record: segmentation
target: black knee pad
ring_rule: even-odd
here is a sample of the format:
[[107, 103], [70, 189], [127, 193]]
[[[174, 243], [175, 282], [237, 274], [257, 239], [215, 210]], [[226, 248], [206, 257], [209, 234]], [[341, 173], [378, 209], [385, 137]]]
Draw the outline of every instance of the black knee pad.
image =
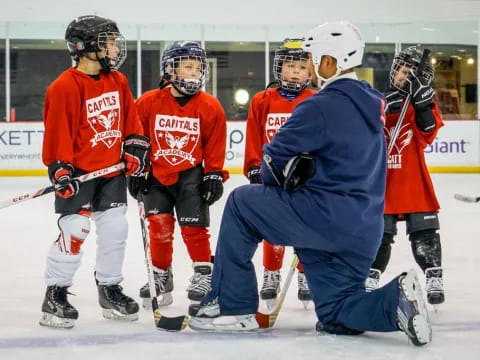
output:
[[330, 323], [328, 324], [324, 324], [319, 321], [318, 321], [316, 325], [316, 331], [319, 332], [325, 332], [333, 334], [342, 335], [358, 335], [363, 333], [365, 331], [356, 330], [345, 327], [342, 325]]
[[409, 235], [409, 239], [411, 243], [412, 252], [417, 263], [422, 269], [424, 272], [426, 268], [435, 267], [441, 267], [441, 248], [440, 235], [433, 228], [428, 230], [425, 230], [414, 232]]
[[371, 267], [371, 268], [379, 270], [383, 273], [388, 265], [391, 255], [391, 247], [394, 242], [393, 237], [395, 235], [388, 233], [383, 234], [382, 242], [378, 250], [377, 255]]

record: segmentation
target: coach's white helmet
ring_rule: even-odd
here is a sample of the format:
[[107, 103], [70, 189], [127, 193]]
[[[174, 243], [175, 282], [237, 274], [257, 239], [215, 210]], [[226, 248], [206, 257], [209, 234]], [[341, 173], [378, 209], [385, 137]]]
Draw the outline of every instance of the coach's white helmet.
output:
[[[365, 46], [365, 42], [358, 28], [349, 22], [345, 21], [339, 21], [335, 22], [328, 22], [318, 26], [309, 31], [302, 44], [304, 51], [311, 53], [316, 75], [324, 81], [330, 80], [339, 75], [341, 71], [347, 70], [357, 66], [361, 65]], [[337, 73], [329, 79], [325, 79], [318, 74], [318, 66], [321, 62], [322, 56], [328, 55], [336, 59], [337, 63]]]

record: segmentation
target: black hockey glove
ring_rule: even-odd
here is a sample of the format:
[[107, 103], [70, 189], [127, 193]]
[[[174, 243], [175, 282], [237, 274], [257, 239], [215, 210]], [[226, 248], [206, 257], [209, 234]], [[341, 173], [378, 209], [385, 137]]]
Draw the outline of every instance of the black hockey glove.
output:
[[126, 175], [129, 176], [131, 175], [136, 176], [143, 176], [149, 164], [149, 152], [150, 142], [149, 138], [139, 135], [133, 134], [126, 137], [124, 142], [123, 151], [123, 158], [125, 162]]
[[142, 195], [146, 188], [147, 184], [146, 174], [145, 173], [143, 174], [138, 176], [134, 175], [128, 176], [127, 179], [127, 187], [129, 192], [132, 197], [139, 201], [143, 200], [142, 199]]
[[287, 163], [284, 170], [285, 181], [283, 187], [287, 191], [295, 191], [301, 188], [305, 183], [309, 179], [314, 176], [316, 168], [315, 159], [312, 155], [308, 154], [301, 154], [290, 159]]
[[209, 172], [203, 177], [203, 181], [201, 185], [201, 191], [203, 199], [209, 206], [218, 200], [219, 200], [223, 193], [223, 177], [221, 172]]
[[386, 103], [385, 113], [393, 114], [394, 113], [400, 113], [402, 108], [402, 103], [405, 98], [405, 94], [404, 96], [400, 91], [392, 89], [389, 89], [384, 95], [386, 100], [387, 104]]
[[250, 182], [250, 184], [262, 184], [262, 180], [261, 176], [260, 167], [258, 166], [251, 166], [248, 170], [247, 175]]
[[412, 97], [412, 102], [416, 110], [422, 110], [428, 107], [435, 94], [435, 92], [428, 81], [422, 76], [416, 73], [411, 69], [409, 74], [406, 79], [405, 89]]
[[66, 199], [76, 195], [79, 190], [79, 182], [73, 179], [73, 175], [75, 170], [71, 164], [60, 161], [56, 161], [48, 166], [48, 172], [49, 178], [52, 183], [57, 186], [56, 193], [59, 197]]

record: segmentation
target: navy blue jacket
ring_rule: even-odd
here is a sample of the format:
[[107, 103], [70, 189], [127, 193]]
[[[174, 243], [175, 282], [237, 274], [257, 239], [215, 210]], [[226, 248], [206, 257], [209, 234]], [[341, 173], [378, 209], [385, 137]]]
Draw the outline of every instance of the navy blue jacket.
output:
[[[282, 126], [272, 141], [264, 146], [264, 153], [270, 155], [276, 168], [282, 170], [290, 158], [301, 153], [310, 153], [316, 157], [316, 174], [306, 182], [304, 187], [297, 191], [289, 193], [284, 191], [282, 198], [289, 203], [303, 219], [304, 223], [318, 234], [318, 238], [311, 240], [312, 248], [335, 252], [349, 251], [374, 259], [382, 237], [386, 170], [386, 143], [383, 130], [384, 123], [383, 102], [383, 95], [371, 87], [368, 83], [348, 78], [335, 80], [318, 93], [298, 105], [287, 122]], [[277, 186], [267, 167], [262, 163], [262, 176], [265, 186]]]

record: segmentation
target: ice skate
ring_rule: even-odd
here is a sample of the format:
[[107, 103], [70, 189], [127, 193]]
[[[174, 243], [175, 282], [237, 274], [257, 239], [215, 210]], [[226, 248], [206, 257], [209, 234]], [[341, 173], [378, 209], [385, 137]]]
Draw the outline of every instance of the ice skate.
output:
[[[166, 270], [154, 268], [154, 278], [157, 300], [159, 307], [171, 305], [173, 301], [172, 292], [174, 287], [173, 280], [173, 275], [170, 266]], [[144, 309], [148, 310], [152, 310], [150, 294], [149, 283], [147, 282], [140, 290], [139, 296], [142, 298], [142, 305]]]
[[312, 300], [312, 298], [306, 278], [304, 273], [302, 272], [298, 272], [298, 298], [302, 303], [305, 310], [307, 310], [309, 305]]
[[222, 316], [220, 312], [220, 307], [217, 299], [213, 300], [213, 301], [203, 305], [195, 304], [190, 305], [189, 310], [190, 319], [189, 326], [191, 329], [199, 331], [218, 332], [245, 332], [257, 330], [259, 326], [255, 318], [255, 314], [238, 315], [230, 316]]
[[264, 269], [263, 283], [262, 287], [260, 291], [260, 298], [264, 301], [266, 305], [268, 310], [270, 311], [276, 307], [277, 296], [280, 291], [280, 287], [281, 277], [279, 270], [275, 271], [271, 271], [266, 269]]
[[211, 280], [213, 264], [208, 262], [193, 262], [194, 275], [190, 278], [190, 283], [187, 289], [188, 295], [188, 299], [194, 302], [199, 303], [211, 289]]
[[443, 271], [441, 267], [434, 267], [425, 269], [426, 282], [427, 302], [433, 306], [436, 313], [438, 310], [438, 305], [444, 303], [444, 293], [443, 280], [442, 275], [443, 277]]
[[120, 320], [134, 321], [138, 319], [138, 313], [139, 307], [136, 301], [122, 292], [123, 288], [119, 285], [97, 285], [99, 297], [99, 303], [102, 309], [103, 317], [107, 319]]
[[75, 321], [78, 317], [78, 312], [69, 302], [67, 298], [67, 294], [71, 294], [67, 290], [67, 288], [54, 285], [52, 286], [48, 286], [46, 292], [43, 304], [42, 305], [42, 315], [39, 324], [43, 326], [58, 328], [64, 328], [69, 329], [74, 327]]
[[415, 346], [422, 346], [432, 341], [432, 331], [427, 309], [423, 297], [421, 286], [416, 273], [412, 268], [406, 275], [401, 275], [399, 279], [399, 285], [400, 289], [399, 296], [399, 301], [397, 309], [397, 320], [399, 329], [405, 333]]
[[371, 268], [369, 274], [365, 284], [365, 288], [366, 292], [370, 292], [376, 290], [379, 286], [379, 284], [381, 273], [379, 270]]

